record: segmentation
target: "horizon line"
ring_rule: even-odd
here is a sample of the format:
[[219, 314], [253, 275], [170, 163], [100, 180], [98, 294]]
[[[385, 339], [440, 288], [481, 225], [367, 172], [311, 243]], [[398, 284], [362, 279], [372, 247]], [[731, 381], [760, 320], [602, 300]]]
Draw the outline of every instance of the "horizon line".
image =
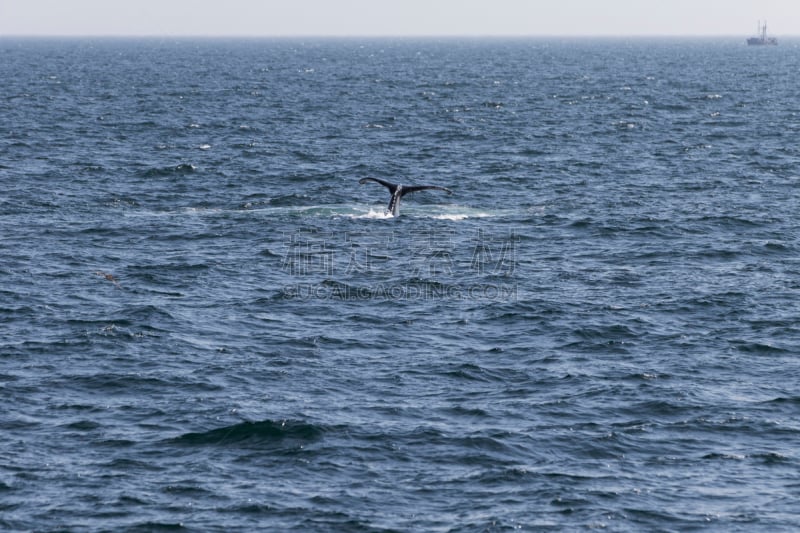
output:
[[[0, 34], [0, 39], [13, 38], [33, 39], [38, 38], [99, 38], [103, 39], [126, 38], [210, 39], [300, 39], [304, 38], [323, 39], [357, 39], [361, 38], [376, 39], [444, 39], [451, 38], [522, 39], [540, 39], [631, 38], [658, 38], [662, 39], [677, 38], [695, 38], [710, 39], [714, 38], [737, 39], [746, 39], [752, 35], [736, 34], [604, 34], [504, 34], [476, 33], [452, 34], [448, 33], [438, 34], [329, 34], [192, 34], [148, 33], [113, 34], [91, 33], [82, 34], [76, 33], [13, 33], [9, 34]], [[798, 37], [798, 34], [776, 35], [776, 37], [789, 38]]]

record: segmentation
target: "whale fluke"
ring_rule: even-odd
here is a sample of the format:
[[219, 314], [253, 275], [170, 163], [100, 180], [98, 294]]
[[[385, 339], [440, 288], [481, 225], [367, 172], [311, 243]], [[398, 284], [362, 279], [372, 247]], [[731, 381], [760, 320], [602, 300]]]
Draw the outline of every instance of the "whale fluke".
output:
[[429, 189], [445, 191], [449, 194], [453, 194], [451, 190], [447, 188], [439, 186], [431, 185], [405, 186], [406, 185], [395, 184], [376, 178], [367, 177], [359, 180], [360, 185], [369, 181], [373, 181], [382, 185], [389, 189], [391, 196], [387, 209], [395, 217], [399, 216], [399, 207], [401, 198], [405, 195], [411, 193]]

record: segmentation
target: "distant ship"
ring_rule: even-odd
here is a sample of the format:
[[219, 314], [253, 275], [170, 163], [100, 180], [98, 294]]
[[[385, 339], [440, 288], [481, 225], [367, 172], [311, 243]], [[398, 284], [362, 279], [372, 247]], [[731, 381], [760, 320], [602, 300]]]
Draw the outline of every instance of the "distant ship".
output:
[[771, 37], [767, 37], [767, 27], [766, 20], [763, 25], [763, 27], [760, 20], [758, 26], [758, 32], [756, 37], [752, 37], [747, 39], [747, 45], [778, 45], [777, 38]]

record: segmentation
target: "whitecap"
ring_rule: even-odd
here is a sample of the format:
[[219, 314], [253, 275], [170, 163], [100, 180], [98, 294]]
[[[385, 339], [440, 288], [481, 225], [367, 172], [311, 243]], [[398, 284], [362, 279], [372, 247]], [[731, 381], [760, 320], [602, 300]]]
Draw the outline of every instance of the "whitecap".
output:
[[447, 214], [443, 215], [436, 215], [431, 218], [439, 220], [460, 221], [468, 218], [471, 216], [464, 214]]
[[469, 215], [471, 214], [442, 214], [440, 215], [435, 215], [431, 218], [438, 220], [461, 221], [470, 218], [481, 218], [491, 216], [487, 214]]
[[376, 210], [371, 207], [367, 213], [359, 214], [351, 214], [346, 216], [356, 219], [387, 219], [394, 218], [394, 215], [387, 211], [382, 209], [380, 210]]

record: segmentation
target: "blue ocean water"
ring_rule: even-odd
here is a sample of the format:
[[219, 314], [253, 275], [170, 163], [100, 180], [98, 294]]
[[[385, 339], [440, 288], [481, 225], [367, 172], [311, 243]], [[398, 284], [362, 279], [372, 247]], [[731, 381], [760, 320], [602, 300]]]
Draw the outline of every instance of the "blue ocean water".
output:
[[[784, 39], [779, 47], [746, 47], [743, 39], [689, 40], [81, 40], [2, 39], [0, 48], [0, 427], [0, 530], [64, 531], [363, 531], [648, 530], [791, 531], [800, 525], [800, 220], [800, 97], [800, 56], [796, 43]], [[406, 195], [398, 218], [385, 214], [389, 191], [363, 177], [451, 188]]]

